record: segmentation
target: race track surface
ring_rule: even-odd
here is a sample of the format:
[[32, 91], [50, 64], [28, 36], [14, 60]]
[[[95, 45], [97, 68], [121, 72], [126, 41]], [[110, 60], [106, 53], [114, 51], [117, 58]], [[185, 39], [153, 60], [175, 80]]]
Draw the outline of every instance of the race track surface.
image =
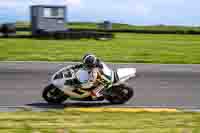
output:
[[[200, 108], [200, 65], [164, 65], [142, 64], [114, 64], [110, 65], [113, 69], [121, 67], [133, 67], [137, 68], [137, 77], [128, 83], [135, 89], [135, 94], [134, 98], [124, 105], [119, 106], [132, 106], [137, 107], [135, 106], [143, 107], [141, 106], [160, 107], [169, 107], [192, 108]], [[29, 62], [27, 63], [20, 62], [16, 63], [0, 63], [0, 106], [24, 106], [29, 105], [37, 107], [50, 107], [53, 105], [48, 105], [41, 97], [42, 89], [48, 84], [48, 80], [54, 72], [66, 65], [68, 65], [71, 63], [33, 63]], [[85, 106], [113, 106], [105, 102], [101, 103], [92, 103], [72, 102], [72, 101], [58, 107]]]

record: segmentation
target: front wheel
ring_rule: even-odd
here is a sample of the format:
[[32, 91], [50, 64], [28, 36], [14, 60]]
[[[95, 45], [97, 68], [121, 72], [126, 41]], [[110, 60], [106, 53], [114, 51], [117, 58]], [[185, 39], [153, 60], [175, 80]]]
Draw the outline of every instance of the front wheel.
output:
[[113, 86], [110, 91], [110, 93], [109, 91], [110, 95], [105, 96], [107, 100], [111, 102], [113, 104], [122, 104], [126, 102], [131, 99], [134, 95], [134, 91], [133, 88], [124, 84], [121, 84], [117, 86]]
[[62, 91], [57, 88], [52, 84], [48, 85], [48, 86], [44, 88], [42, 95], [42, 96], [46, 102], [47, 101], [48, 103], [55, 104], [60, 104], [64, 102], [66, 99], [67, 101], [68, 96], [65, 95]]

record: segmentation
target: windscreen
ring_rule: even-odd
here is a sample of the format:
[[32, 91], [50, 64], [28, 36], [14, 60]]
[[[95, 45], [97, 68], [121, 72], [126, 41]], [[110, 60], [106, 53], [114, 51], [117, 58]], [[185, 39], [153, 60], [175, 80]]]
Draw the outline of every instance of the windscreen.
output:
[[113, 73], [112, 69], [111, 69], [104, 63], [102, 63], [103, 67], [103, 73], [107, 76], [111, 78], [112, 78], [112, 73]]

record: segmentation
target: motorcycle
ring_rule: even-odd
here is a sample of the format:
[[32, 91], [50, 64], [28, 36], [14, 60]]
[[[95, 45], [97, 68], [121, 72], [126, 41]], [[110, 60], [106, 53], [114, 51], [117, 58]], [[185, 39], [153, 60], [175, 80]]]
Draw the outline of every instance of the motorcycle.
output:
[[[134, 89], [128, 85], [128, 81], [136, 76], [136, 68], [119, 68], [115, 71], [111, 69], [103, 62], [102, 63], [102, 72], [105, 76], [110, 77], [112, 83], [109, 86], [104, 84], [104, 83], [101, 79], [99, 82], [105, 85], [104, 86], [101, 90], [98, 90], [98, 95], [96, 100], [95, 98], [95, 100], [91, 98], [92, 96], [86, 97], [88, 98], [78, 99], [73, 99], [71, 100], [85, 101], [106, 100], [113, 104], [122, 104], [126, 102], [134, 96]], [[70, 81], [74, 80], [75, 79], [82, 83], [87, 81], [89, 77], [87, 72], [86, 71], [81, 69], [77, 70], [73, 70], [68, 68], [69, 67], [64, 67], [55, 73], [51, 78], [49, 85], [45, 87], [43, 91], [42, 96], [44, 100], [51, 104], [60, 104], [67, 100], [68, 99], [70, 99], [70, 96], [65, 95], [63, 91], [62, 91], [55, 85], [55, 81], [59, 80]], [[80, 90], [79, 92], [78, 89], [73, 92], [75, 92], [80, 94]]]

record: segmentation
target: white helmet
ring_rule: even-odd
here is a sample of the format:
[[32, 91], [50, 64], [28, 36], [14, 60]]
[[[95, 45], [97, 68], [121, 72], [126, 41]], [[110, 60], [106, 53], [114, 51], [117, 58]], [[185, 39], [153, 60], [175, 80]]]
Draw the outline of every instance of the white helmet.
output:
[[83, 64], [84, 64], [89, 67], [93, 67], [96, 66], [97, 63], [97, 59], [95, 55], [90, 54], [86, 54], [83, 58]]

